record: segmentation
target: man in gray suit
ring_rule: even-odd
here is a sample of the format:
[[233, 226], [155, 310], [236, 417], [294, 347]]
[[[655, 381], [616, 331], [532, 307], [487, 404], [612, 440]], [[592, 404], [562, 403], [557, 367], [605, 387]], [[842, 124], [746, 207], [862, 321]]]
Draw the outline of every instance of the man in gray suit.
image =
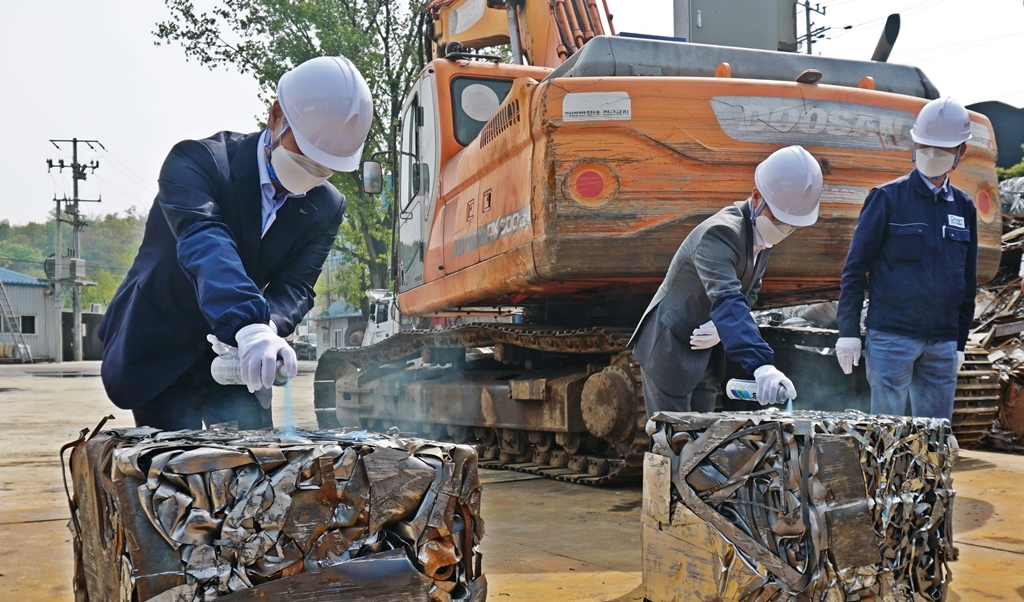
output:
[[674, 256], [664, 280], [633, 334], [634, 355], [641, 367], [646, 407], [649, 417], [659, 411], [713, 411], [719, 386], [711, 360], [712, 350], [721, 340], [726, 355], [756, 377], [757, 397], [761, 404], [775, 403], [781, 386], [789, 398], [797, 397], [793, 383], [774, 366], [773, 351], [762, 338], [749, 312], [756, 299], [772, 247], [796, 229], [816, 223], [823, 178], [817, 161], [801, 146], [792, 146], [775, 151], [756, 168], [751, 198], [726, 207], [696, 227], [686, 238]]

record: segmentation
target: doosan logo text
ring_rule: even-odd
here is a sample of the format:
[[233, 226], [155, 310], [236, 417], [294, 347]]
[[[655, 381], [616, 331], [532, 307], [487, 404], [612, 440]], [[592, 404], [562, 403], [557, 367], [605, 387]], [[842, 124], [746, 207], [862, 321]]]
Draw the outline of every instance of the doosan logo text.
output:
[[774, 111], [765, 106], [745, 106], [742, 129], [751, 132], [761, 131], [767, 128], [780, 132], [796, 130], [808, 134], [824, 133], [839, 136], [864, 135], [880, 135], [892, 137], [895, 144], [899, 142], [903, 134], [904, 119], [890, 115], [875, 115], [867, 113], [842, 110], [832, 112], [820, 107], [797, 107]]
[[716, 97], [711, 100], [712, 109], [723, 131], [732, 139], [766, 143], [801, 144], [808, 146], [830, 146], [844, 148], [888, 150], [909, 150], [911, 142], [909, 132], [915, 117], [909, 112], [870, 105], [837, 101], [776, 97]]

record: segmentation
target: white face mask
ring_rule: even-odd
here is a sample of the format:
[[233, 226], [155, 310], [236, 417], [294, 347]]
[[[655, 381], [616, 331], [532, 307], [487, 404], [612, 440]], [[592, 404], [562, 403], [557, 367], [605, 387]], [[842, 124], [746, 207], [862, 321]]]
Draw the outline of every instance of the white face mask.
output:
[[954, 166], [956, 158], [956, 153], [933, 147], [927, 147], [916, 150], [915, 164], [918, 170], [927, 177], [932, 178], [937, 178], [951, 171]]
[[777, 224], [766, 216], [762, 214], [766, 203], [762, 197], [760, 205], [754, 214], [754, 224], [757, 231], [763, 242], [769, 247], [773, 246], [779, 243], [797, 229], [797, 227], [789, 224]]
[[[290, 151], [280, 144], [271, 151], [270, 164], [277, 179], [288, 191], [294, 194], [303, 194], [332, 175], [333, 170], [320, 165], [303, 155]], [[289, 126], [284, 121], [279, 135], [274, 136], [274, 142], [279, 140]]]

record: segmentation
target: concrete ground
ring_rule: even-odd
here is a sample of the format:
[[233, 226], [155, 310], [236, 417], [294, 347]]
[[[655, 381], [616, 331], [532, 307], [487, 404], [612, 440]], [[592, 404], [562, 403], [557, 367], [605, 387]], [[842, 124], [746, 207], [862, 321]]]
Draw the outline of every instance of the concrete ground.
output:
[[[67, 524], [69, 513], [62, 483], [57, 452], [61, 445], [75, 439], [82, 428], [94, 426], [105, 414], [116, 416], [111, 426], [132, 425], [131, 413], [116, 409], [104, 396], [97, 362], [35, 365], [31, 367], [0, 364], [0, 600], [71, 602], [72, 552]], [[597, 601], [636, 602], [640, 600], [639, 486], [596, 489], [566, 484], [514, 473], [484, 471], [483, 513], [487, 526], [482, 548], [491, 601]], [[993, 600], [1024, 600], [1024, 525], [1017, 510], [1024, 495], [1024, 457], [980, 452], [964, 452], [956, 468], [955, 484], [958, 491], [954, 527], [961, 561], [954, 563], [950, 602]], [[296, 426], [316, 426], [311, 402], [313, 362], [301, 362], [300, 374], [293, 382]], [[275, 417], [282, 417], [281, 396], [275, 397]]]

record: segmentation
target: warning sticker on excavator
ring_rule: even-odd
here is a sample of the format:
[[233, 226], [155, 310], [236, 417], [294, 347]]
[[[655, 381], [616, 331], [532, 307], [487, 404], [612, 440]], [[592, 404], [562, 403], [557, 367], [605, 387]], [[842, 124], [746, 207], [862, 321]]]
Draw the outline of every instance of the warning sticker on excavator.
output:
[[568, 93], [563, 97], [562, 111], [562, 122], [631, 120], [631, 100], [627, 91], [614, 91], [612, 92]]
[[737, 141], [774, 144], [835, 147], [862, 150], [904, 151], [910, 150], [912, 143], [910, 131], [916, 117], [909, 112], [881, 107], [848, 102], [812, 99], [773, 97], [728, 96], [712, 98], [710, 102], [719, 124], [726, 135]]

